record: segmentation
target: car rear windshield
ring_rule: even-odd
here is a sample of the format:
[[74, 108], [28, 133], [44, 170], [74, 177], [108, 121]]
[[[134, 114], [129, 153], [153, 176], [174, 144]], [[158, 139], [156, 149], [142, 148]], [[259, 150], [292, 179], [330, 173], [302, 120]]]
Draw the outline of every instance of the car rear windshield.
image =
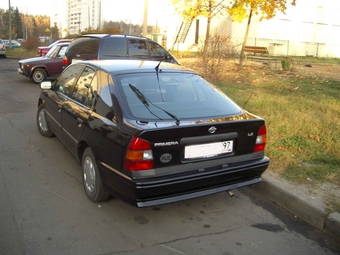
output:
[[174, 118], [170, 115], [173, 115], [180, 119], [191, 118], [205, 118], [233, 116], [242, 113], [242, 109], [228, 97], [211, 84], [198, 75], [191, 73], [178, 73], [174, 72], [170, 73], [163, 72], [155, 73], [151, 73], [120, 75], [116, 76], [116, 79], [120, 85], [122, 95], [122, 99], [126, 110], [126, 114], [132, 118], [150, 120], [164, 120]]

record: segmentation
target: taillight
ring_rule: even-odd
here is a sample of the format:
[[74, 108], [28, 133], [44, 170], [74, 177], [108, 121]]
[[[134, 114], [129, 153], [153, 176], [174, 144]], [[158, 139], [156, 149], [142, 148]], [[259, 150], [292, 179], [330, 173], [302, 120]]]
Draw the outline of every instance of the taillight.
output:
[[255, 145], [253, 153], [254, 152], [259, 152], [264, 150], [265, 148], [266, 141], [267, 137], [267, 133], [266, 126], [263, 126], [259, 129]]
[[41, 56], [42, 56], [42, 50], [40, 49], [38, 49], [38, 55]]
[[67, 65], [65, 66], [69, 65], [69, 62], [66, 56], [64, 56], [63, 59], [63, 65]]
[[4, 44], [2, 46], [3, 51], [4, 50], [6, 49], [6, 48]]
[[133, 138], [129, 145], [125, 158], [125, 163], [124, 165], [127, 170], [134, 171], [153, 169], [154, 167], [153, 157], [150, 143], [147, 141], [139, 138], [133, 137]]

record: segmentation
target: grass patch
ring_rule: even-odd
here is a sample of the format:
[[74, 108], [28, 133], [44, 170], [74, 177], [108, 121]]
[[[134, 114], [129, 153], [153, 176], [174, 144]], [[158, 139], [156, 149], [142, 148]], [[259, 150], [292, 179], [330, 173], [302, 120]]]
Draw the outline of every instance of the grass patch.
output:
[[[279, 72], [274, 75], [268, 76], [260, 81], [252, 84], [247, 88], [242, 87], [242, 91], [228, 92], [238, 102], [242, 104], [244, 100], [244, 94], [254, 93], [245, 108], [265, 118], [267, 124], [269, 140], [267, 146], [267, 154], [272, 159], [271, 169], [283, 173], [287, 177], [291, 176], [292, 178], [302, 180], [311, 176], [319, 180], [330, 180], [340, 184], [340, 175], [336, 173], [340, 167], [339, 157], [340, 145], [338, 141], [338, 136], [340, 129], [340, 96], [339, 92], [340, 88], [340, 82], [334, 81], [328, 81], [326, 84], [322, 79], [301, 77], [293, 74], [281, 73]], [[315, 165], [315, 167], [303, 167], [307, 164]], [[292, 175], [292, 171], [297, 173]], [[332, 178], [328, 177], [332, 173]]]
[[17, 48], [6, 48], [6, 54], [8, 58], [16, 58], [20, 59], [29, 58], [37, 56], [37, 50], [28, 51], [21, 47]]
[[[235, 62], [231, 61], [220, 67], [221, 71], [214, 81], [220, 88], [240, 105], [249, 111], [264, 118], [267, 126], [268, 138], [266, 149], [266, 155], [272, 160], [268, 171], [273, 171], [288, 179], [305, 183], [312, 179], [319, 182], [329, 182], [340, 186], [340, 144], [339, 140], [340, 126], [340, 81], [327, 79], [317, 76], [306, 76], [293, 69], [287, 71], [271, 70], [266, 66], [262, 65], [252, 66], [245, 66], [241, 71]], [[193, 64], [191, 69], [197, 69], [197, 65]]]
[[316, 57], [298, 56], [293, 56], [293, 58], [295, 62], [310, 63], [327, 64], [340, 64], [340, 59], [338, 58], [332, 58]]

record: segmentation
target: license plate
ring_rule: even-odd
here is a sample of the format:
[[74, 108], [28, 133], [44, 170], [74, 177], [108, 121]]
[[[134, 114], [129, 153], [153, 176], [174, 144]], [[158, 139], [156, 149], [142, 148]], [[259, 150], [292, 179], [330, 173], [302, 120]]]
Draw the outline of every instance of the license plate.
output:
[[221, 142], [203, 144], [186, 146], [184, 155], [185, 159], [198, 158], [204, 158], [213, 157], [222, 154], [227, 153], [231, 153], [233, 150], [233, 141], [225, 141]]
[[76, 59], [72, 59], [72, 62], [70, 63], [74, 63], [79, 62], [84, 60]]

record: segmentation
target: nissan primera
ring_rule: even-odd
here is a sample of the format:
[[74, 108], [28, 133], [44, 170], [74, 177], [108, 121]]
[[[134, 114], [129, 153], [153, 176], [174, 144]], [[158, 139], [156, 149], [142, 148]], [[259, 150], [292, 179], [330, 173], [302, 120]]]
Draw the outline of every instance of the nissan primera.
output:
[[54, 82], [46, 81], [41, 83], [41, 93], [38, 101], [37, 124], [39, 132], [46, 137], [57, 136], [80, 163], [82, 170], [84, 190], [88, 198], [95, 202], [106, 200], [112, 195], [138, 207], [154, 206], [231, 190], [260, 182], [262, 173], [268, 168], [269, 160], [264, 153], [267, 133], [265, 123], [263, 119], [243, 109], [200, 75], [182, 66], [154, 61], [132, 60], [95, 60], [71, 64]]

